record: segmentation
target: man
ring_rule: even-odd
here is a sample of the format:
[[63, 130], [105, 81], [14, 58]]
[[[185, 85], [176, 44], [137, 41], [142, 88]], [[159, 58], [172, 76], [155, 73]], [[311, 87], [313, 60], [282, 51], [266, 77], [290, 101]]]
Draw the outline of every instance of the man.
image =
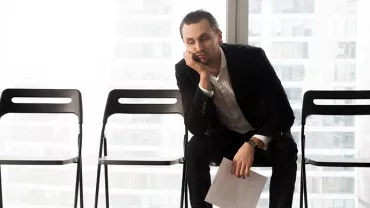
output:
[[186, 154], [187, 174], [191, 205], [195, 208], [208, 208], [213, 206], [204, 201], [210, 185], [209, 163], [213, 161], [220, 162], [223, 156], [233, 161], [233, 167], [231, 171], [237, 177], [249, 177], [251, 164], [264, 164], [272, 166], [272, 174], [270, 186], [270, 208], [291, 208], [296, 177], [297, 163], [297, 146], [290, 133], [290, 129], [294, 121], [294, 115], [280, 81], [276, 75], [264, 52], [261, 48], [246, 45], [226, 44], [222, 43], [222, 33], [215, 18], [209, 12], [202, 10], [197, 10], [186, 15], [180, 25], [180, 33], [186, 48], [183, 59], [175, 65], [177, 84], [182, 96], [185, 120], [185, 125], [194, 136], [189, 141]]

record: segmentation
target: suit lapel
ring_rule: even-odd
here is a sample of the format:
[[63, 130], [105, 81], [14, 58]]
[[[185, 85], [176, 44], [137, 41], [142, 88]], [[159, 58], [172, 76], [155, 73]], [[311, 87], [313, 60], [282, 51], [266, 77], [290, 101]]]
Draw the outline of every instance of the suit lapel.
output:
[[[250, 122], [254, 120], [253, 115], [255, 114], [253, 104], [255, 100], [254, 93], [254, 85], [255, 87], [254, 81], [251, 75], [248, 70], [249, 67], [253, 67], [249, 64], [246, 64], [247, 61], [241, 60], [242, 54], [236, 54], [239, 50], [232, 50], [227, 44], [226, 46], [222, 46], [227, 62], [231, 85], [235, 95], [235, 98], [245, 118]], [[243, 57], [244, 59], [249, 57]]]
[[242, 100], [243, 86], [247, 80], [243, 80], [244, 77], [240, 68], [240, 62], [237, 58], [238, 56], [231, 51], [229, 47], [227, 45], [223, 44], [224, 45], [221, 45], [223, 51], [225, 55], [228, 70], [231, 84], [233, 90], [237, 101], [240, 105]]

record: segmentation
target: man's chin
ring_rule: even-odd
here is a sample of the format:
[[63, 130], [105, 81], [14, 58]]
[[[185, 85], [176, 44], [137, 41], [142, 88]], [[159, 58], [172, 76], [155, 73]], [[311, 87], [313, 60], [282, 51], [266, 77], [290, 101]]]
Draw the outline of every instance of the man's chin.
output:
[[208, 65], [209, 64], [209, 60], [207, 59], [201, 59], [200, 62], [205, 65]]

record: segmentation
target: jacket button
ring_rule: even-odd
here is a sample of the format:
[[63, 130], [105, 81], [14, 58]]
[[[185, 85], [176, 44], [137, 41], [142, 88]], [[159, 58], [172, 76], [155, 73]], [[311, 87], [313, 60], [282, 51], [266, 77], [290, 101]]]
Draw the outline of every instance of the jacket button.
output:
[[202, 109], [202, 113], [204, 113], [206, 109], [206, 104], [205, 102]]

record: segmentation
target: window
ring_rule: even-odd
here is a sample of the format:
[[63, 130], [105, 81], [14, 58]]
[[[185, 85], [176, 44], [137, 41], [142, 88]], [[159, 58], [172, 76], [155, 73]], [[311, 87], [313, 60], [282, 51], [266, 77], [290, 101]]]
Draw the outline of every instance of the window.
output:
[[302, 89], [298, 88], [285, 88], [285, 91], [288, 97], [290, 102], [293, 104], [301, 103], [301, 101]]
[[350, 82], [355, 82], [356, 80], [356, 68], [355, 64], [349, 63], [347, 64], [336, 64], [334, 70], [335, 68], [334, 75], [334, 79], [335, 81]]
[[354, 208], [355, 207], [355, 203], [354, 200], [345, 200], [345, 206], [343, 207], [348, 208]]
[[308, 58], [308, 43], [306, 42], [273, 42], [272, 45], [272, 54], [271, 58], [282, 59], [304, 59]]
[[293, 109], [294, 114], [295, 118], [294, 122], [294, 126], [300, 126], [302, 121], [302, 110], [300, 109]]
[[[306, 0], [249, 0], [249, 43], [263, 48], [272, 64], [285, 89], [294, 112], [296, 118], [292, 131], [294, 139], [300, 144], [301, 105], [304, 92], [308, 90], [346, 90], [369, 89], [370, 85], [367, 79], [370, 75], [367, 71], [369, 67], [368, 62], [368, 48], [361, 46], [366, 37], [370, 37], [370, 31], [364, 28], [368, 25], [365, 19], [369, 19], [366, 8], [370, 7], [369, 3], [362, 4], [362, 1], [354, 0], [328, 0], [324, 1]], [[357, 146], [369, 138], [366, 128], [367, 123], [363, 124], [356, 116], [315, 116], [307, 117], [306, 128], [306, 155], [336, 155], [350, 158], [358, 157], [357, 152], [367, 152], [367, 150]], [[330, 194], [330, 198], [324, 199], [315, 199], [315, 196], [309, 195], [311, 201], [310, 206], [330, 208], [337, 207], [356, 207], [354, 202], [359, 196], [353, 190], [360, 184], [368, 184], [368, 177], [359, 181], [354, 168], [339, 168], [306, 166], [308, 179], [307, 187], [311, 193], [319, 193], [324, 198]], [[334, 179], [311, 179], [323, 174], [327, 171], [332, 171]], [[338, 174], [344, 171], [350, 172], [351, 177], [342, 177]], [[338, 104], [354, 104], [353, 99], [344, 103], [340, 101], [331, 102]], [[342, 196], [353, 197], [347, 201]]]
[[352, 149], [355, 147], [354, 132], [307, 132], [306, 135], [306, 148], [328, 149]]
[[356, 42], [338, 42], [334, 48], [335, 54], [335, 58], [338, 59], [355, 59], [356, 57]]
[[272, 12], [275, 13], [313, 13], [314, 11], [314, 0], [281, 0], [279, 1], [272, 1], [272, 8], [273, 8]]
[[288, 82], [291, 81], [296, 81], [294, 82], [302, 81], [304, 80], [305, 72], [305, 66], [303, 65], [284, 65], [280, 64], [282, 65], [275, 65], [273, 66], [278, 76], [281, 80], [282, 81]]
[[354, 178], [323, 178], [322, 186], [323, 188], [323, 193], [354, 193]]
[[[0, 72], [0, 90], [13, 87], [48, 88], [78, 88], [82, 91], [84, 106], [84, 136], [83, 141], [84, 187], [85, 207], [92, 207], [94, 200], [99, 139], [103, 111], [108, 92], [115, 88], [162, 88], [177, 89], [173, 66], [182, 58], [184, 48], [179, 32], [179, 26], [182, 18], [192, 10], [203, 8], [213, 13], [217, 19], [226, 41], [226, 1], [195, 1], [149, 0], [81, 1], [76, 2], [66, 1], [26, 1], [0, 1]], [[183, 123], [181, 117], [140, 115], [136, 116], [120, 115], [111, 117], [107, 128], [108, 150], [110, 155], [140, 156], [181, 155], [182, 145]], [[32, 167], [9, 167], [2, 167], [3, 185], [4, 207], [13, 207], [41, 206], [50, 207], [73, 207], [75, 165], [65, 169], [50, 167], [39, 169]], [[111, 207], [176, 207], [180, 203], [181, 165], [172, 169], [150, 168], [113, 167], [109, 169], [111, 193]], [[36, 115], [36, 124], [26, 124], [31, 120], [29, 116], [2, 119], [1, 124], [0, 153], [13, 153], [17, 155], [42, 155], [46, 154], [54, 156], [71, 153], [71, 148], [76, 146], [75, 131], [67, 129], [65, 121], [75, 121], [73, 115], [69, 120], [62, 116], [48, 117]], [[41, 144], [40, 148], [30, 145], [30, 140]], [[104, 197], [99, 197], [100, 207], [104, 207]], [[59, 145], [65, 140], [70, 141], [70, 146]], [[172, 130], [167, 130], [162, 127], [170, 126]], [[100, 193], [105, 190], [103, 186]]]
[[[177, 88], [174, 73], [174, 64], [182, 58], [183, 47], [178, 28], [182, 17], [189, 11], [203, 8], [213, 13], [219, 21], [225, 42], [227, 34], [226, 1], [125, 0], [107, 1], [20, 1], [0, 1], [0, 90], [13, 87], [42, 88], [79, 88], [83, 94], [84, 110], [84, 186], [86, 207], [92, 207], [95, 188], [97, 151], [103, 110], [107, 93], [114, 88]], [[296, 119], [293, 131], [296, 142], [300, 141], [301, 103], [303, 93], [309, 89], [370, 89], [368, 79], [368, 50], [363, 43], [370, 33], [367, 29], [368, 12], [363, 8], [370, 8], [368, 1], [348, 0], [249, 0], [248, 23], [248, 43], [263, 48], [282, 82], [292, 105]], [[8, 117], [0, 122], [0, 153], [14, 153], [19, 156], [50, 154], [54, 156], [70, 154], [76, 143], [75, 129], [67, 124], [76, 117], [53, 117], [37, 115], [36, 117], [24, 116]], [[109, 153], [117, 155], [152, 156], [181, 153], [182, 129], [176, 129], [174, 124], [182, 124], [181, 118], [142, 115], [138, 116], [116, 116], [111, 118], [111, 126], [107, 129], [108, 143], [116, 148], [108, 148]], [[73, 202], [74, 168], [64, 170], [46, 167], [43, 172], [33, 167], [2, 167], [3, 178], [8, 179], [3, 188], [5, 206], [70, 207]], [[110, 183], [113, 190], [111, 197], [111, 206], [129, 207], [174, 207], [178, 205], [181, 172], [180, 168], [168, 169], [154, 168], [150, 169], [122, 168], [110, 168]], [[357, 142], [368, 137], [365, 129], [354, 118], [337, 116], [325, 118], [310, 117], [307, 124], [314, 128], [311, 132], [327, 140], [307, 139], [307, 145], [314, 151], [322, 147], [341, 150], [344, 156], [350, 158], [367, 151], [360, 148]], [[334, 177], [339, 179], [313, 179], [313, 172], [334, 171], [334, 168], [307, 167], [309, 180], [307, 185], [311, 193], [322, 192], [333, 197], [319, 201], [311, 201], [323, 207], [354, 207], [358, 196], [352, 191], [360, 184], [368, 184], [369, 177], [359, 178], [354, 174], [350, 177]], [[268, 200], [262, 197], [259, 207], [268, 207]], [[354, 173], [354, 168], [337, 168], [338, 175], [342, 170]], [[41, 147], [31, 146], [27, 136]], [[162, 125], [171, 125], [171, 131], [163, 130]], [[343, 194], [350, 194], [351, 198], [343, 199]], [[65, 140], [70, 142], [65, 146], [59, 144]], [[34, 118], [37, 124], [27, 124]], [[104, 204], [103, 197], [98, 202]], [[179, 141], [173, 140], [179, 136]]]
[[249, 14], [257, 14], [261, 13], [262, 7], [262, 1], [260, 0], [250, 0], [249, 3]]
[[308, 37], [312, 36], [312, 32], [313, 28], [312, 21], [309, 19], [304, 18], [300, 19], [292, 19], [272, 20], [272, 36], [281, 37], [295, 37], [299, 36], [304, 37]]
[[308, 193], [320, 193], [322, 188], [321, 184], [322, 179], [320, 178], [312, 177], [308, 177], [307, 180], [307, 184], [310, 184], [311, 185], [309, 189], [307, 186], [308, 190], [307, 188]]
[[355, 117], [353, 116], [326, 116], [316, 115], [312, 115], [307, 118], [307, 124], [308, 126], [323, 127], [353, 127], [355, 124]]

